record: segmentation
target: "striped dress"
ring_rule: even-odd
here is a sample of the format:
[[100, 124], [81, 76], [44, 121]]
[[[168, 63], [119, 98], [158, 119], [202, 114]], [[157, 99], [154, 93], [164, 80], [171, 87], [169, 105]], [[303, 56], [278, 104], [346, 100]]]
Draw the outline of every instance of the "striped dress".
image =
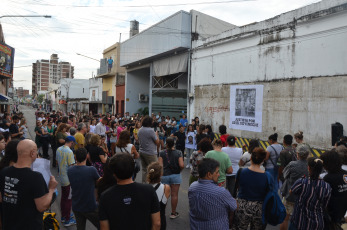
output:
[[291, 188], [292, 193], [298, 196], [295, 206], [293, 214], [291, 219], [291, 223], [299, 230], [324, 230], [324, 214], [331, 195], [331, 188], [329, 184], [320, 179], [314, 180], [307, 178], [300, 178], [295, 182]]

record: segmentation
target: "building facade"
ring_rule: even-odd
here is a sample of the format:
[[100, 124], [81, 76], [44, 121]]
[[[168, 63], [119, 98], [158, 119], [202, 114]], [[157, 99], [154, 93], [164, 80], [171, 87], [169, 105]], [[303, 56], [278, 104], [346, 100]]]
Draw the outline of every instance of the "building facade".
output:
[[17, 87], [19, 88], [15, 88], [15, 93], [17, 97], [18, 99], [19, 97], [19, 99], [27, 96], [28, 94], [29, 96], [29, 90], [23, 89], [23, 87]]
[[[3, 114], [4, 112], [8, 112], [10, 111], [10, 107], [13, 102], [9, 97], [14, 95], [10, 95], [11, 90], [12, 90], [13, 93], [13, 87], [10, 91], [9, 89], [13, 82], [13, 79], [10, 78], [0, 77], [0, 113]], [[5, 38], [1, 23], [0, 24], [0, 42], [5, 44]]]
[[[100, 60], [100, 69], [98, 69], [98, 74], [96, 78], [102, 78], [102, 113], [116, 113], [118, 110], [118, 113], [124, 113], [124, 92], [124, 82], [125, 72], [125, 68], [120, 66], [120, 47], [119, 43], [115, 43], [115, 44], [109, 47], [103, 51], [103, 59]], [[112, 63], [113, 64], [109, 65], [109, 61], [110, 57], [112, 59]]]
[[86, 113], [90, 112], [89, 111], [89, 107], [88, 103], [89, 99], [89, 79], [72, 79], [62, 78], [59, 86], [57, 92], [57, 98], [54, 99], [60, 104], [58, 110], [62, 111], [67, 114], [73, 110], [74, 112], [79, 111]]
[[175, 116], [177, 119], [183, 113], [187, 113], [187, 103], [188, 97], [187, 90], [190, 83], [190, 52], [192, 40], [207, 37], [235, 27], [234, 25], [220, 20], [197, 11], [192, 10], [191, 12], [180, 11], [163, 20], [125, 41], [121, 45], [121, 66], [126, 67], [125, 90], [125, 112], [136, 113], [147, 107], [150, 113], [155, 113], [162, 112], [163, 115]]
[[33, 63], [32, 70], [32, 96], [36, 96], [42, 92], [46, 92], [51, 90], [50, 87], [51, 84], [59, 84], [61, 79], [65, 78], [72, 79], [74, 78], [74, 67], [68, 62], [60, 62], [57, 54], [52, 54], [49, 60], [37, 60], [36, 63]]
[[[347, 101], [347, 46], [345, 46], [347, 39], [347, 0], [332, 1], [324, 0], [323, 1], [300, 8], [257, 23], [235, 28], [204, 40], [200, 39], [193, 42], [191, 69], [191, 83], [189, 90], [191, 97], [189, 101], [190, 117], [199, 116], [202, 124], [212, 124], [214, 130], [218, 132], [219, 125], [223, 124], [230, 128], [227, 132], [236, 136], [266, 140], [270, 134], [277, 132], [281, 141], [284, 135], [304, 131], [304, 141], [314, 147], [323, 148], [330, 148], [332, 144], [332, 124], [338, 122], [347, 127], [346, 107]], [[239, 88], [242, 93], [242, 87], [248, 87], [259, 86], [263, 87], [262, 96], [260, 103], [253, 103], [254, 110], [262, 114], [260, 132], [250, 131], [233, 128], [235, 123], [231, 116], [237, 116], [238, 94], [231, 94], [234, 87]], [[245, 111], [249, 116], [254, 115]]]
[[98, 114], [102, 113], [102, 99], [103, 79], [101, 78], [90, 78], [89, 81], [89, 112], [91, 112], [94, 114]]

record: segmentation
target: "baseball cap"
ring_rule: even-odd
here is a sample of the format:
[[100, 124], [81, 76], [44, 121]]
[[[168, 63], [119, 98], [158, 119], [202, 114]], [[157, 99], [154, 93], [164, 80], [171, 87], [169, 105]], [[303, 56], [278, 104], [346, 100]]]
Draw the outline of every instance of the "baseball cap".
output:
[[68, 136], [65, 138], [65, 142], [69, 142], [74, 141], [72, 142], [77, 143], [75, 137], [73, 136]]

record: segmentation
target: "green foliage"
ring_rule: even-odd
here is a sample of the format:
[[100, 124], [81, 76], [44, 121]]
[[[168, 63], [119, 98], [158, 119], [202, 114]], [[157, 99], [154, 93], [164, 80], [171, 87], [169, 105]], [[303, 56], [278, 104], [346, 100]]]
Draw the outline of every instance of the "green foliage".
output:
[[41, 94], [37, 96], [37, 102], [41, 104], [43, 102], [44, 98], [45, 95], [43, 94]]
[[137, 112], [138, 113], [141, 115], [145, 115], [143, 116], [148, 115], [149, 115], [149, 111], [148, 107], [143, 107], [145, 108], [139, 108]]

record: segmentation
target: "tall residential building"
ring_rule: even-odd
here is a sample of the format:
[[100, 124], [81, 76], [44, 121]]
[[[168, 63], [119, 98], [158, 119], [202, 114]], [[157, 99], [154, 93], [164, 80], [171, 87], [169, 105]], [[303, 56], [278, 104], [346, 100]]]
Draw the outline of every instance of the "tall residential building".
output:
[[68, 62], [59, 62], [58, 54], [52, 54], [49, 60], [37, 60], [36, 63], [33, 63], [32, 72], [32, 95], [37, 95], [41, 91], [49, 91], [49, 84], [59, 84], [62, 78], [67, 78], [74, 79], [74, 67]]

